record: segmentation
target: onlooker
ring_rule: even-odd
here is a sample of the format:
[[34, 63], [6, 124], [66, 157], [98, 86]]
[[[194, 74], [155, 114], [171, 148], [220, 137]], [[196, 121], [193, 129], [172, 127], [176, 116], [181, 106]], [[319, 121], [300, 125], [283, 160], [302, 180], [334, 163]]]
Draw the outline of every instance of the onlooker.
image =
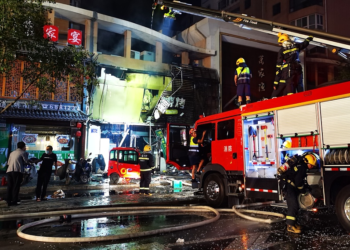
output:
[[19, 205], [20, 203], [19, 197], [18, 197], [20, 189], [21, 181], [22, 183], [23, 177], [24, 167], [25, 163], [28, 163], [28, 155], [26, 152], [26, 144], [23, 142], [18, 142], [17, 145], [17, 149], [10, 154], [8, 161], [8, 165], [7, 174], [8, 178], [7, 197], [7, 202], [9, 206], [12, 205]]
[[37, 162], [43, 161], [38, 172], [37, 186], [36, 189], [36, 201], [45, 201], [47, 200], [46, 196], [46, 192], [48, 184], [50, 180], [52, 172], [52, 167], [55, 163], [55, 175], [57, 175], [57, 155], [52, 152], [53, 148], [52, 146], [46, 146], [46, 151]]

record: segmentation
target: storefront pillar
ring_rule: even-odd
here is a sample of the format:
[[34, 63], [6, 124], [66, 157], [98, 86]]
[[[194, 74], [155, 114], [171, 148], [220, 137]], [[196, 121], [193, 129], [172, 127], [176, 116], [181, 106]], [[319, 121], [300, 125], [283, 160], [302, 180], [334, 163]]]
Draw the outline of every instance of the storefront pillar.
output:
[[131, 41], [132, 37], [131, 39], [132, 34], [130, 30], [126, 30], [124, 33], [124, 57], [126, 58], [130, 58], [131, 56]]

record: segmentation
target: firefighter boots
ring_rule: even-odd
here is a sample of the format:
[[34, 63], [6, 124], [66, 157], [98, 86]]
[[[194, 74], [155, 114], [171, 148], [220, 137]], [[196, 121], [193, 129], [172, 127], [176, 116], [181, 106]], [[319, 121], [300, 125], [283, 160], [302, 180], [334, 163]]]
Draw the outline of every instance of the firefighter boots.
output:
[[301, 229], [299, 229], [295, 226], [289, 225], [287, 225], [287, 231], [293, 233], [300, 234], [301, 233]]

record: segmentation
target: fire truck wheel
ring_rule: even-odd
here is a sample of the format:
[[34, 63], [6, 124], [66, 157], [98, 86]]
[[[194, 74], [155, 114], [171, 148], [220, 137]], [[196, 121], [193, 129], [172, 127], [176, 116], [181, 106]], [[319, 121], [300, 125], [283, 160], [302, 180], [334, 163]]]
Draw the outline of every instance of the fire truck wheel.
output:
[[336, 197], [336, 201], [335, 206], [337, 216], [339, 221], [346, 231], [350, 232], [350, 185], [347, 186], [343, 187]]
[[117, 184], [120, 178], [120, 176], [116, 173], [112, 173], [110, 176], [110, 184]]
[[222, 180], [223, 179], [220, 174], [211, 174], [205, 179], [204, 186], [204, 195], [207, 202], [210, 206], [214, 207], [218, 207], [222, 206], [227, 198], [225, 195], [225, 188], [223, 183]]

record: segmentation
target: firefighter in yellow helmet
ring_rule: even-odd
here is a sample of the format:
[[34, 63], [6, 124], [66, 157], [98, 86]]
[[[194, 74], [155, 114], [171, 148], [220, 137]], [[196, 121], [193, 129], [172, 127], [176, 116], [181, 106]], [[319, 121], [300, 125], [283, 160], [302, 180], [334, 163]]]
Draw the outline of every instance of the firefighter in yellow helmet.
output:
[[298, 212], [299, 208], [299, 204], [298, 199], [299, 194], [305, 194], [311, 190], [306, 180], [308, 170], [313, 168], [317, 166], [317, 159], [316, 154], [307, 152], [300, 156], [296, 155], [288, 159], [286, 163], [281, 166], [278, 170], [278, 174], [280, 181], [281, 188], [285, 196], [287, 203], [288, 209], [286, 218], [287, 228], [287, 232], [297, 233], [301, 233], [302, 227], [296, 223], [296, 216]]
[[[296, 43], [291, 40], [287, 34], [278, 33], [278, 43], [282, 47], [278, 53], [276, 68], [276, 73], [272, 95], [272, 97], [277, 97], [281, 95], [289, 95], [295, 93], [295, 90], [299, 83], [300, 78], [302, 74], [302, 68], [300, 64], [299, 55], [300, 51], [306, 48], [310, 44], [308, 43], [314, 39], [311, 35], [301, 43]], [[298, 92], [304, 91], [300, 86]]]
[[153, 156], [151, 153], [151, 148], [149, 145], [145, 145], [144, 148], [143, 152], [141, 153], [139, 157], [140, 173], [140, 178], [141, 176], [140, 183], [140, 194], [148, 195], [152, 195], [149, 190], [149, 186], [151, 182], [151, 174], [154, 168], [154, 163]]
[[235, 76], [234, 78], [235, 84], [237, 87], [238, 104], [237, 102], [236, 104], [239, 108], [242, 102], [242, 98], [245, 94], [246, 98], [246, 102], [247, 104], [251, 103], [250, 95], [250, 80], [252, 77], [250, 70], [245, 61], [244, 58], [240, 58], [235, 62], [238, 67], [235, 72]]
[[190, 146], [188, 151], [188, 155], [190, 163], [190, 164], [192, 167], [192, 182], [196, 182], [196, 178], [195, 173], [196, 169], [199, 164], [201, 159], [200, 160], [199, 144], [202, 144], [204, 140], [204, 137], [206, 133], [206, 131], [203, 131], [201, 140], [197, 138], [197, 132], [195, 129], [191, 128], [189, 132], [190, 138]]

